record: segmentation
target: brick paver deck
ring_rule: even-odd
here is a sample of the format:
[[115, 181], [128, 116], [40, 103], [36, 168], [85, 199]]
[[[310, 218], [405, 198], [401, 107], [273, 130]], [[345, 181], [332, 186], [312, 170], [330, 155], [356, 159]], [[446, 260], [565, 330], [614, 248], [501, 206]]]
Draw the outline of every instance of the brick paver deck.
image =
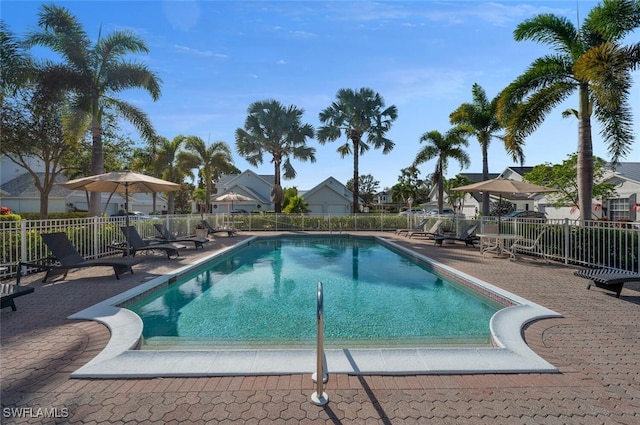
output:
[[640, 284], [625, 286], [620, 299], [597, 288], [586, 291], [586, 281], [573, 276], [574, 267], [525, 258], [519, 262], [480, 256], [478, 250], [458, 245], [435, 246], [429, 241], [384, 235], [441, 262], [563, 314], [564, 318], [543, 320], [530, 324], [523, 333], [528, 344], [541, 356], [559, 368], [559, 374], [538, 374], [402, 376], [354, 376], [330, 374], [326, 390], [330, 402], [322, 408], [312, 404], [309, 397], [315, 388], [310, 375], [106, 380], [70, 379], [68, 375], [101, 351], [109, 339], [109, 330], [97, 323], [67, 320], [67, 316], [145, 281], [150, 277], [189, 263], [205, 254], [235, 242], [248, 234], [233, 238], [219, 237], [204, 250], [183, 249], [180, 259], [168, 260], [162, 255], [148, 257], [130, 273], [115, 281], [111, 269], [94, 268], [70, 272], [68, 280], [45, 284], [39, 283], [42, 274], [28, 277], [25, 282], [36, 289], [34, 293], [16, 300], [18, 311], [3, 309], [1, 313], [1, 423], [156, 424], [184, 423], [189, 424], [221, 423], [254, 424], [342, 423], [347, 424], [458, 424], [640, 424]]

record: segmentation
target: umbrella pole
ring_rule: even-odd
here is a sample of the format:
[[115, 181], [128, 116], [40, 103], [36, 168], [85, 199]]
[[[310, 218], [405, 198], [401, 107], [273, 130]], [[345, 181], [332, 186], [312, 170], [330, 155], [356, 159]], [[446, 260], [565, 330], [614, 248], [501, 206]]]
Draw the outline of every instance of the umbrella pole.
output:
[[129, 212], [128, 207], [128, 183], [125, 183], [125, 221], [127, 233], [127, 244], [125, 252], [125, 256], [129, 256], [130, 246], [130, 218], [128, 212]]

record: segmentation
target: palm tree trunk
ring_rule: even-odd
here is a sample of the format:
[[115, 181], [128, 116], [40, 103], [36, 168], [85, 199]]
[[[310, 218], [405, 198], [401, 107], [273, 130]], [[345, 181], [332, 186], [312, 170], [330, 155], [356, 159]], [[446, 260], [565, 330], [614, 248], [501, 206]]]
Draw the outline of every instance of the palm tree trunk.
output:
[[[94, 118], [92, 118], [92, 144], [91, 171], [92, 175], [96, 175], [104, 173], [104, 159], [102, 139], [102, 129], [99, 121], [94, 113]], [[90, 194], [88, 211], [90, 217], [101, 216], [101, 204], [102, 194], [99, 192], [91, 192]]]
[[[483, 176], [483, 182], [489, 179], [488, 153], [488, 141], [481, 143], [483, 159], [483, 166], [482, 170]], [[482, 197], [482, 206], [481, 210], [484, 217], [489, 216], [490, 212], [489, 192], [483, 192]]]
[[359, 213], [358, 197], [359, 199], [359, 140], [356, 138], [353, 139], [354, 155], [354, 163], [353, 186], [353, 202], [352, 200], [353, 208], [353, 213]]
[[280, 160], [274, 158], [274, 187], [278, 192], [273, 199], [274, 203], [274, 210], [277, 214], [282, 212], [282, 196], [278, 193], [281, 193], [281, 181], [280, 164]]
[[581, 83], [579, 93], [579, 135], [577, 159], [577, 177], [580, 220], [592, 220], [592, 215], [593, 172], [593, 150], [591, 130], [591, 107], [588, 88], [586, 83]]

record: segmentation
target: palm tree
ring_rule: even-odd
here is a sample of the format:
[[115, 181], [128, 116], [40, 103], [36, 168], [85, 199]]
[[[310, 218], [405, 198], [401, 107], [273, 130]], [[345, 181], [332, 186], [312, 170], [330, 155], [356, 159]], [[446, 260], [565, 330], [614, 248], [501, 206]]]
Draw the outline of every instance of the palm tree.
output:
[[435, 170], [433, 175], [434, 183], [438, 188], [438, 212], [442, 213], [444, 202], [444, 179], [447, 169], [449, 160], [454, 159], [459, 162], [461, 169], [468, 167], [470, 163], [469, 155], [461, 148], [469, 146], [466, 138], [467, 132], [458, 127], [455, 127], [443, 135], [436, 130], [425, 133], [421, 136], [420, 141], [428, 143], [418, 152], [414, 161], [414, 165], [419, 165], [433, 159], [437, 159]]
[[[357, 213], [359, 209], [358, 203], [359, 195], [359, 157], [371, 148], [382, 148], [384, 154], [390, 153], [394, 146], [394, 142], [384, 136], [398, 116], [397, 109], [394, 105], [387, 108], [381, 95], [368, 88], [362, 88], [356, 91], [349, 89], [340, 89], [336, 95], [337, 99], [332, 105], [320, 112], [319, 119], [324, 125], [319, 128], [317, 139], [322, 144], [335, 141], [345, 134], [347, 138], [347, 142], [336, 149], [342, 158], [353, 153], [353, 212]], [[366, 141], [362, 138], [367, 134]]]
[[[183, 184], [186, 177], [194, 178], [192, 170], [198, 166], [199, 158], [192, 153], [182, 151], [181, 148], [189, 138], [180, 134], [170, 141], [162, 137], [157, 138], [158, 145], [157, 162], [153, 168], [162, 169], [161, 178], [179, 184]], [[169, 192], [167, 209], [169, 214], [174, 214], [175, 210], [175, 192]]]
[[226, 173], [230, 173], [237, 170], [233, 163], [231, 149], [228, 144], [222, 141], [215, 142], [207, 147], [205, 143], [201, 138], [194, 136], [186, 138], [185, 147], [197, 156], [199, 160], [200, 173], [204, 181], [205, 189], [205, 197], [204, 201], [205, 205], [210, 206], [213, 183], [218, 180], [221, 174]]
[[[39, 15], [38, 25], [40, 30], [32, 33], [26, 38], [29, 46], [39, 45], [50, 48], [61, 56], [65, 62], [58, 64], [46, 64], [40, 76], [42, 85], [53, 93], [66, 92], [73, 93], [71, 102], [76, 114], [73, 127], [83, 132], [90, 127], [92, 138], [92, 149], [91, 170], [92, 174], [101, 174], [104, 170], [104, 160], [102, 138], [102, 120], [106, 110], [112, 110], [132, 124], [147, 141], [154, 137], [154, 130], [146, 114], [134, 105], [113, 97], [117, 93], [130, 88], [141, 88], [147, 91], [155, 102], [160, 96], [160, 79], [143, 64], [123, 60], [128, 53], [148, 53], [148, 49], [144, 41], [136, 35], [128, 31], [115, 31], [103, 38], [100, 34], [93, 47], [91, 40], [75, 17], [65, 8], [51, 4], [42, 6]], [[100, 215], [100, 194], [96, 192], [91, 194], [89, 210], [90, 215]]]
[[315, 149], [306, 145], [307, 138], [313, 138], [315, 132], [313, 126], [301, 122], [304, 110], [292, 105], [286, 107], [276, 100], [256, 101], [248, 107], [248, 115], [245, 121], [244, 129], [238, 128], [235, 136], [237, 152], [247, 160], [251, 165], [256, 166], [262, 163], [264, 152], [269, 153], [272, 157], [271, 161], [274, 165], [274, 185], [272, 189], [272, 196], [276, 213], [280, 213], [282, 200], [281, 168], [285, 179], [293, 179], [297, 174], [291, 163], [291, 157], [304, 161], [316, 162]]
[[521, 151], [525, 138], [536, 130], [550, 111], [577, 91], [578, 97], [578, 109], [565, 111], [562, 116], [575, 116], [578, 120], [578, 195], [581, 220], [591, 219], [592, 208], [593, 174], [593, 154], [591, 120], [592, 114], [601, 125], [601, 135], [608, 146], [612, 162], [616, 162], [627, 155], [631, 148], [634, 138], [631, 113], [628, 99], [631, 79], [631, 69], [638, 66], [637, 57], [640, 45], [623, 48], [618, 46], [618, 42], [640, 25], [640, 2], [636, 0], [607, 0], [592, 9], [580, 28], [576, 28], [568, 19], [550, 14], [539, 15], [520, 24], [513, 33], [516, 41], [529, 40], [548, 44], [555, 50], [555, 54], [544, 56], [535, 60], [528, 69], [504, 90], [500, 97], [498, 110], [506, 129], [505, 145], [515, 159], [516, 153]]
[[34, 65], [30, 56], [23, 48], [21, 43], [6, 25], [3, 21], [0, 20], [0, 76], [0, 100], [23, 86], [33, 77], [34, 71]]
[[[489, 176], [488, 155], [488, 148], [493, 137], [500, 137], [495, 133], [503, 128], [497, 116], [497, 110], [498, 96], [489, 101], [485, 91], [481, 86], [476, 83], [472, 87], [472, 92], [473, 102], [460, 105], [455, 111], [450, 114], [450, 120], [451, 124], [458, 125], [462, 127], [472, 135], [475, 136], [480, 144], [482, 152], [482, 168], [483, 180], [488, 180]], [[488, 215], [490, 206], [489, 201], [489, 193], [485, 192], [482, 198], [482, 215]]]

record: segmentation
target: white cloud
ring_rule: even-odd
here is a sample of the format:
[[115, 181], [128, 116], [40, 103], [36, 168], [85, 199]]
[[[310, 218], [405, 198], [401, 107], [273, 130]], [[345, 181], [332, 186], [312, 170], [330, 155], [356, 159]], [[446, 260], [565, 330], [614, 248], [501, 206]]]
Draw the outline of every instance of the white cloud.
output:
[[225, 59], [229, 57], [227, 55], [215, 53], [209, 50], [204, 51], [196, 49], [187, 46], [175, 45], [174, 43], [173, 47], [180, 52], [198, 56], [207, 57], [213, 57], [221, 59]]

